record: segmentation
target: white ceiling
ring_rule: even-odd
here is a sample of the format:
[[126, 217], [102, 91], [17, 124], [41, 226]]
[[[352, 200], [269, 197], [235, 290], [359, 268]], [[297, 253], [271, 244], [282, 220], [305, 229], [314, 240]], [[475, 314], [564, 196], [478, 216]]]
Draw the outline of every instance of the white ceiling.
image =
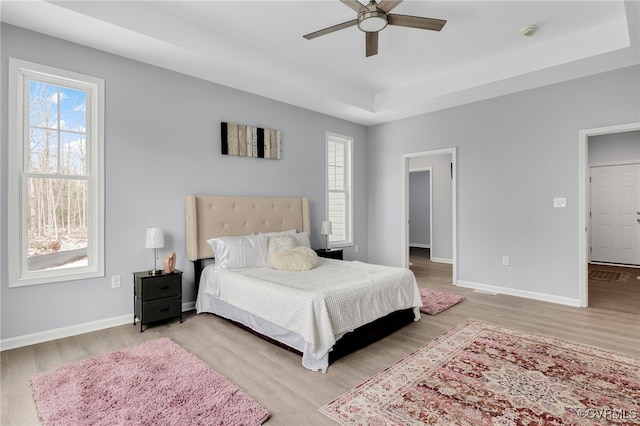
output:
[[[0, 19], [4, 22], [201, 78], [362, 124], [370, 125], [640, 63], [639, 31], [640, 5], [639, 1], [438, 1], [404, 0], [392, 13], [447, 19], [447, 23], [441, 32], [389, 26], [379, 33], [379, 54], [366, 59], [364, 33], [352, 27], [312, 40], [303, 39], [302, 35], [356, 18], [355, 12], [337, 0], [241, 1], [90, 1], [58, 2], [0, 0]], [[534, 37], [520, 35], [520, 29], [531, 24], [540, 27]]]

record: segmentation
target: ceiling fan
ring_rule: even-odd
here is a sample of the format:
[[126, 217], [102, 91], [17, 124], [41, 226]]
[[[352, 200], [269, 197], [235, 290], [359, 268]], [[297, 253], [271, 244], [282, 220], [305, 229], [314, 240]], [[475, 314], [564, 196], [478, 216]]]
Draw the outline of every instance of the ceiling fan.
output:
[[437, 31], [441, 30], [447, 21], [439, 19], [394, 14], [388, 13], [404, 0], [383, 0], [378, 3], [374, 0], [370, 0], [369, 4], [365, 6], [356, 0], [339, 0], [344, 4], [357, 12], [357, 19], [352, 20], [304, 35], [303, 37], [308, 40], [356, 25], [361, 31], [365, 32], [366, 40], [366, 57], [372, 56], [378, 54], [378, 33], [388, 25], [392, 25]]

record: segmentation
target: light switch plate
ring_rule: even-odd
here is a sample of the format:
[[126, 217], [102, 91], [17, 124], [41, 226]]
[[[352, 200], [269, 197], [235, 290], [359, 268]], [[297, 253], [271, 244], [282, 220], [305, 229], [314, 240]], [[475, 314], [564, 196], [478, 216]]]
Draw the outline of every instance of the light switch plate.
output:
[[553, 201], [554, 201], [554, 208], [566, 208], [566, 198], [564, 197], [555, 197]]

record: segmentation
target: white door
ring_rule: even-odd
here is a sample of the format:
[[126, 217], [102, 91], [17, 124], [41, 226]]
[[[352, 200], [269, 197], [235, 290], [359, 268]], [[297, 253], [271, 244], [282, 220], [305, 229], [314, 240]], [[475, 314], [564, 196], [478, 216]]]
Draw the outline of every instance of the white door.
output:
[[591, 261], [600, 262], [640, 265], [640, 164], [591, 167]]

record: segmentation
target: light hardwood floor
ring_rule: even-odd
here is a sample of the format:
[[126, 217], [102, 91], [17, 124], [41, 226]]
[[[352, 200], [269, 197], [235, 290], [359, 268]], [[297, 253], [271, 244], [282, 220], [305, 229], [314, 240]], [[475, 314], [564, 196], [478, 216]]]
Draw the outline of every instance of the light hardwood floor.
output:
[[632, 277], [628, 283], [589, 282], [590, 308], [575, 308], [510, 296], [481, 294], [451, 285], [451, 265], [429, 262], [427, 249], [412, 250], [412, 267], [420, 286], [465, 295], [465, 301], [435, 316], [423, 315], [421, 321], [409, 325], [390, 336], [357, 352], [340, 359], [330, 366], [326, 374], [308, 371], [302, 367], [299, 356], [268, 343], [213, 315], [187, 313], [183, 324], [173, 322], [149, 328], [142, 334], [137, 326], [123, 326], [8, 351], [1, 352], [1, 425], [37, 425], [38, 421], [29, 380], [33, 374], [100, 354], [136, 345], [142, 342], [161, 337], [169, 337], [238, 385], [272, 413], [267, 425], [330, 425], [334, 423], [318, 412], [318, 408], [468, 318], [475, 318], [625, 353], [640, 357], [640, 280], [635, 279], [640, 270], [631, 269]]

